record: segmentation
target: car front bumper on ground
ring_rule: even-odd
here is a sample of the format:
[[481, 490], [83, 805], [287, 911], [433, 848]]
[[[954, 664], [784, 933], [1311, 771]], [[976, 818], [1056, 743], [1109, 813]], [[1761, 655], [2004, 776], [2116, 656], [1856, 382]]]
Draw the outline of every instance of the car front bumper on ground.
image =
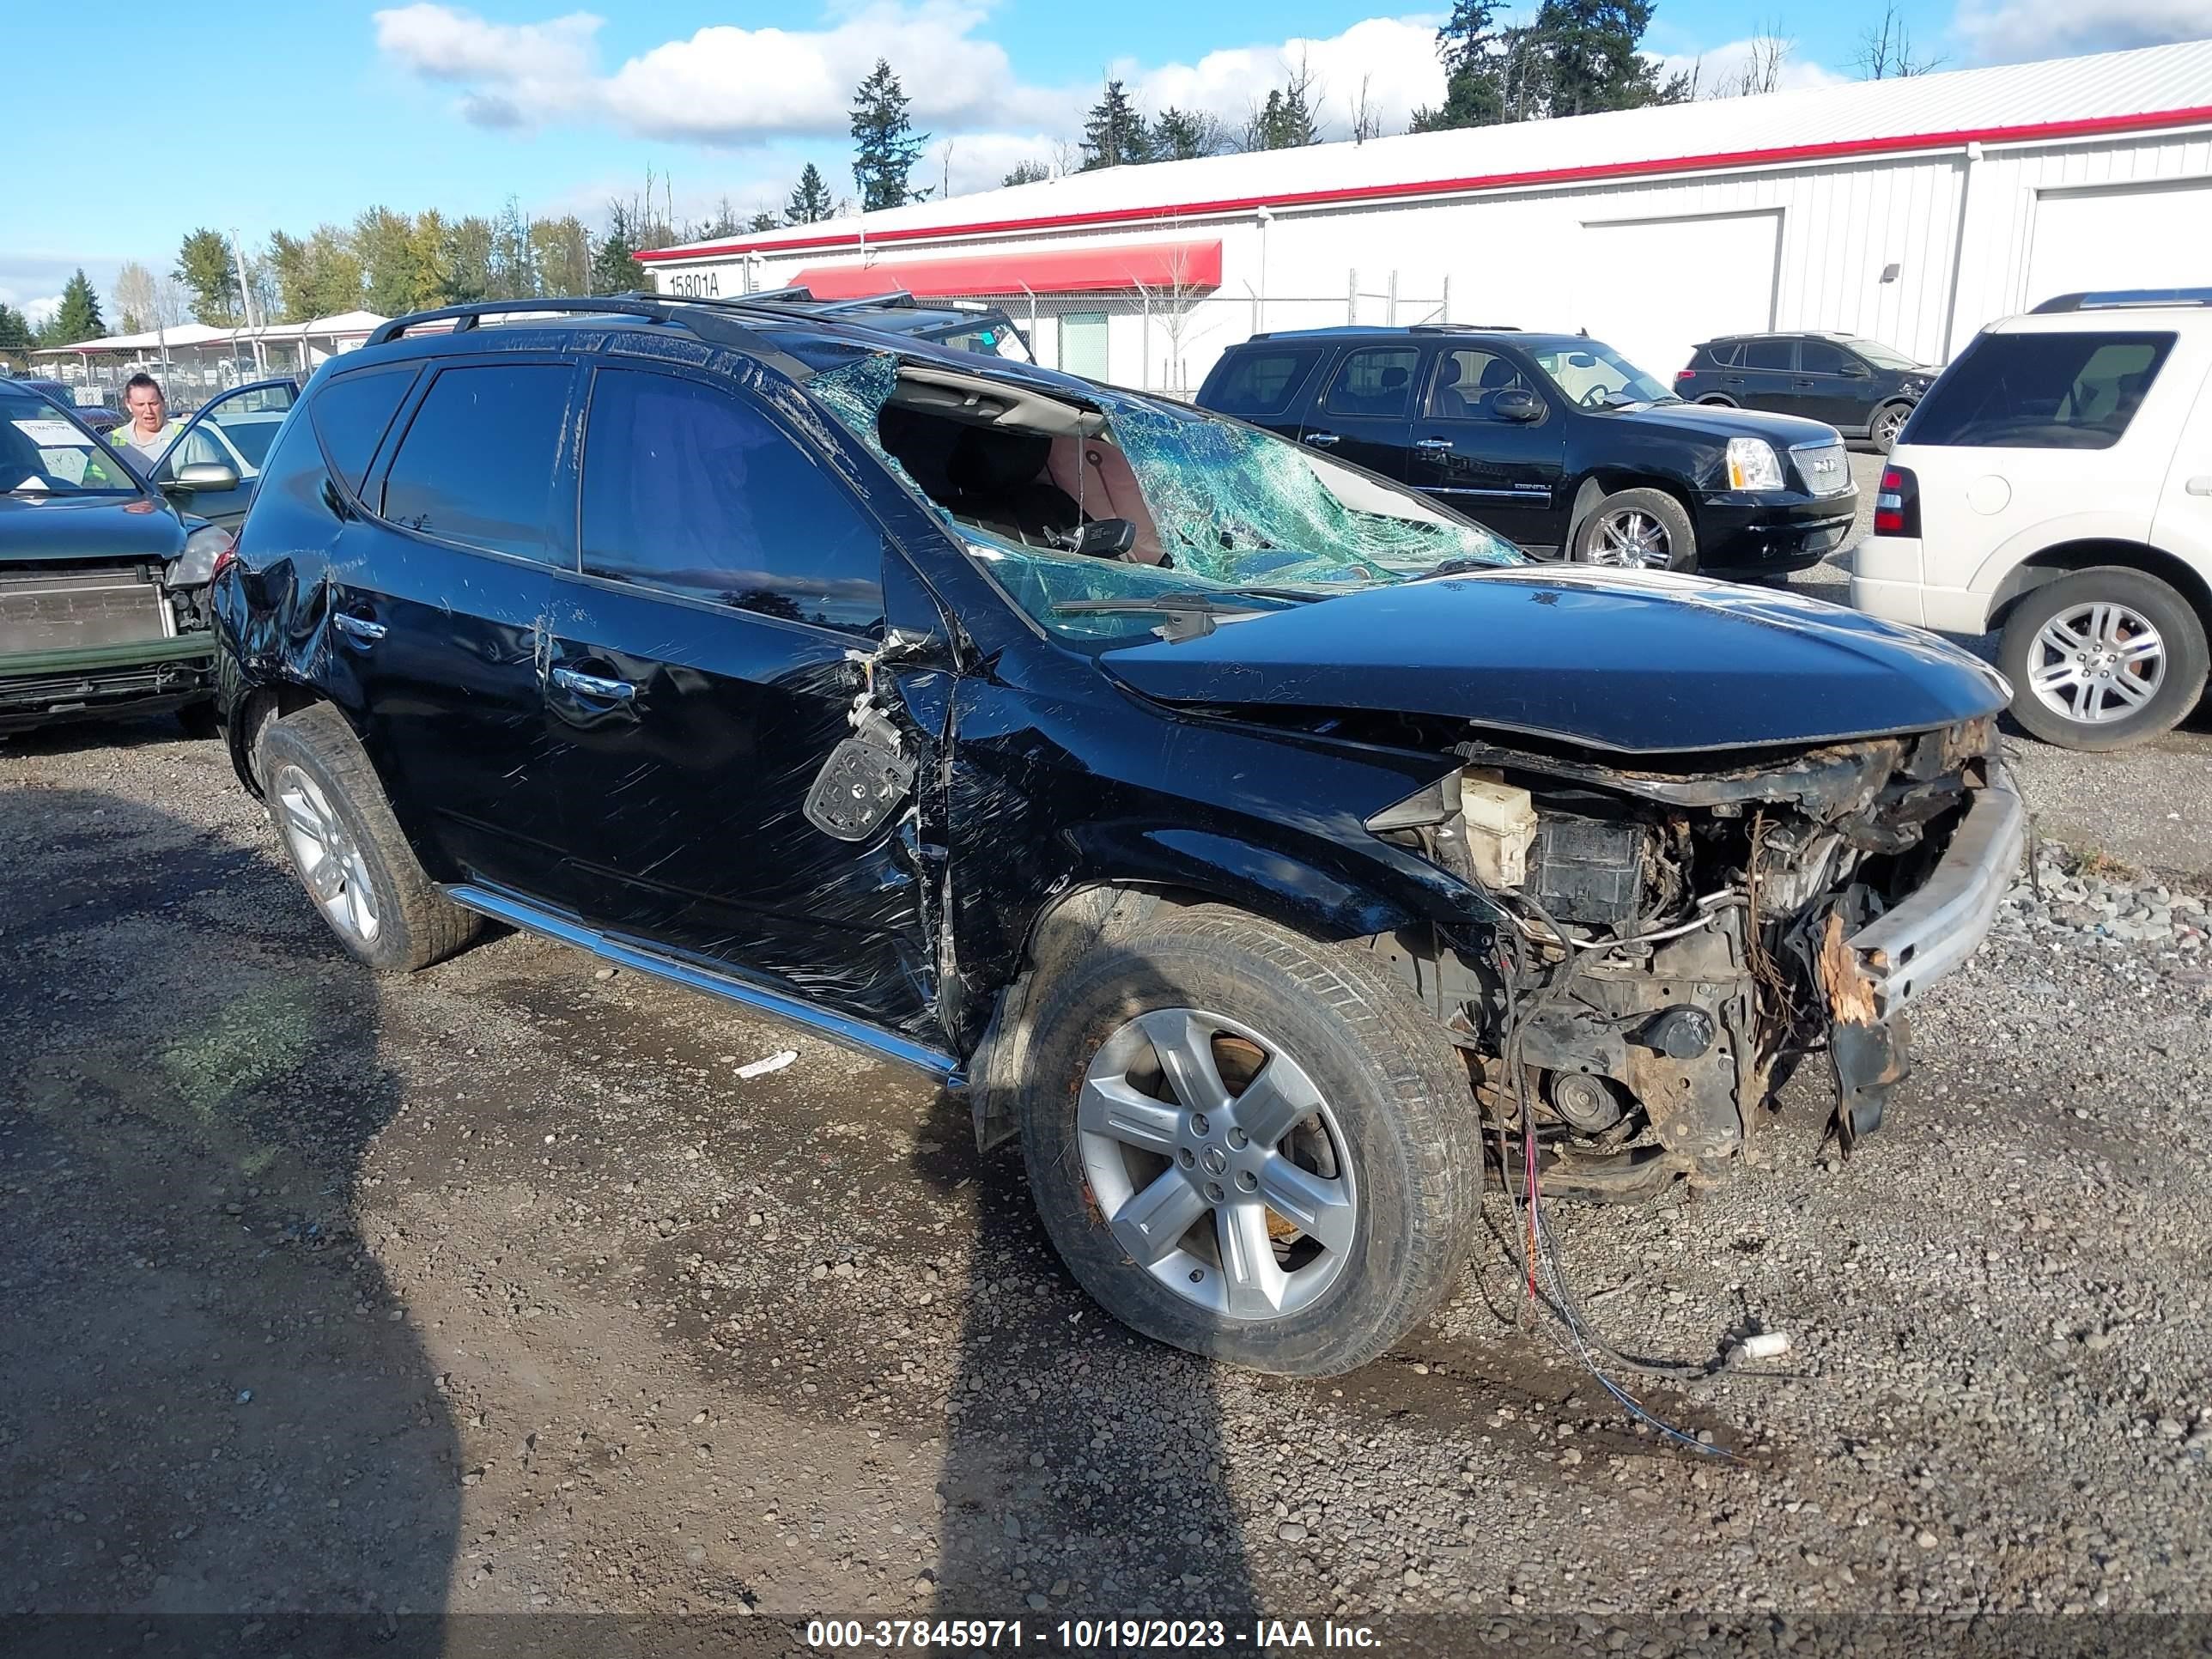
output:
[[1701, 496], [1698, 509], [1698, 569], [1708, 574], [1784, 574], [1812, 567], [1842, 545], [1848, 537], [1856, 514], [1859, 493], [1856, 486], [1835, 495], [1814, 496], [1800, 492], [1759, 493], [1734, 491], [1710, 493]]
[[2020, 863], [2027, 836], [2027, 817], [2021, 797], [2000, 773], [1974, 796], [1937, 865], [1923, 885], [1844, 940], [1855, 972], [1871, 995], [1875, 1018], [1883, 1021], [1916, 1002], [1929, 987], [1966, 961], [1988, 933]]
[[213, 638], [204, 631], [173, 638], [0, 658], [0, 732], [18, 731], [57, 721], [92, 717], [125, 710], [152, 712], [184, 706], [213, 694]]

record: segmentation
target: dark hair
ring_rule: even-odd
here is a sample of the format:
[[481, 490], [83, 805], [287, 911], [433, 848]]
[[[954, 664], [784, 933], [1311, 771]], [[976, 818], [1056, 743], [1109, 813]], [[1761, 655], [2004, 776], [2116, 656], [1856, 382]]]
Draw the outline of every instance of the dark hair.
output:
[[159, 382], [149, 374], [140, 373], [132, 376], [126, 383], [125, 390], [125, 401], [131, 392], [143, 388], [151, 390], [158, 396], [164, 396]]

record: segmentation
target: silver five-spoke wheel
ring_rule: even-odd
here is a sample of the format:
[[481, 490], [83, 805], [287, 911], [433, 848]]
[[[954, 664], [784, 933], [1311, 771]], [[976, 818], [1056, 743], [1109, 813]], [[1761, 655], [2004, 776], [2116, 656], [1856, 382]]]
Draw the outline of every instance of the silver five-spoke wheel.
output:
[[1667, 529], [1654, 514], [1638, 509], [1623, 509], [1607, 514], [1599, 522], [1595, 539], [1589, 544], [1586, 562], [1597, 565], [1636, 568], [1665, 568], [1671, 563], [1672, 550]]
[[2068, 720], [2099, 725], [2123, 719], [2150, 702], [2165, 680], [2166, 648], [2159, 630], [2147, 617], [2125, 605], [2100, 601], [2076, 605], [2050, 617], [2034, 636], [2029, 665], [2029, 688], [2042, 704]]
[[272, 784], [280, 821], [304, 884], [336, 929], [364, 945], [373, 944], [381, 929], [379, 914], [362, 854], [321, 789], [301, 767], [287, 764], [277, 770]]
[[1354, 1240], [1358, 1202], [1348, 1152], [1336, 1117], [1304, 1069], [1259, 1032], [1217, 1013], [1170, 1007], [1140, 1015], [1109, 1036], [1089, 1066], [1081, 1087], [1077, 1122], [1081, 1159], [1092, 1193], [1121, 1248], [1164, 1285], [1208, 1310], [1233, 1320], [1268, 1321], [1298, 1311], [1325, 1292], [1344, 1267]]

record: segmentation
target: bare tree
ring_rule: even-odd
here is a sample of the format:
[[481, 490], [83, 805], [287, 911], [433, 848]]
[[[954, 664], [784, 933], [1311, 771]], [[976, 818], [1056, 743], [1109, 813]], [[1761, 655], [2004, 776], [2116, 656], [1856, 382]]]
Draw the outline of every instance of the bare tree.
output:
[[[1137, 283], [1150, 320], [1158, 324], [1167, 337], [1168, 357], [1163, 377], [1161, 390], [1187, 390], [1186, 349], [1196, 307], [1210, 295], [1210, 289], [1192, 281], [1188, 243], [1176, 242], [1164, 281], [1152, 284]], [[1148, 359], [1151, 342], [1147, 337], [1144, 348]], [[1170, 228], [1180, 229], [1180, 221], [1174, 221]]]
[[123, 332], [151, 331], [155, 326], [155, 279], [150, 269], [137, 261], [128, 262], [118, 270], [112, 291]]
[[1929, 72], [1942, 66], [1948, 59], [1942, 54], [1917, 54], [1914, 50], [1909, 22], [1901, 14], [1896, 0], [1887, 0], [1880, 19], [1861, 33], [1859, 51], [1851, 61], [1863, 79], [1905, 78]]
[[[1795, 40], [1781, 34], [1779, 21], [1754, 27], [1746, 60], [1735, 72], [1721, 79], [1708, 95], [1718, 98], [1762, 95], [1779, 89], [1784, 71], [1795, 48]], [[1699, 64], [1692, 72], [1691, 95], [1695, 97]]]
[[1356, 145], [1384, 135], [1382, 112], [1373, 103], [1370, 94], [1371, 76], [1363, 76], [1358, 94], [1352, 106], [1352, 139]]

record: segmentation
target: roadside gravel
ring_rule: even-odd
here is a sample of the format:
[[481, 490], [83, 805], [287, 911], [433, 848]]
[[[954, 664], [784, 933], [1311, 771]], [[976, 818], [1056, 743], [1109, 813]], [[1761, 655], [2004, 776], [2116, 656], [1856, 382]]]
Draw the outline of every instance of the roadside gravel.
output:
[[[1690, 1202], [1553, 1212], [1565, 1273], [1594, 1323], [1622, 1351], [1705, 1364], [1752, 1330], [1788, 1332], [1790, 1354], [1683, 1383], [1620, 1379], [1709, 1451], [1685, 1450], [1637, 1423], [1523, 1311], [1501, 1237], [1472, 1262], [1462, 1295], [1402, 1352], [1350, 1377], [1312, 1384], [1218, 1371], [1128, 1337], [1075, 1291], [1044, 1245], [1012, 1159], [975, 1160], [960, 1102], [780, 1026], [527, 938], [504, 935], [405, 981], [357, 973], [328, 940], [218, 750], [145, 727], [96, 729], [0, 747], [0, 1611], [300, 1609], [1068, 1616], [1149, 1608], [1228, 1617], [1431, 1614], [1435, 1650], [1534, 1613], [1590, 1650], [1666, 1651], [1724, 1632], [1842, 1616], [2212, 1612], [2212, 1343], [2205, 1340], [2212, 1151], [2198, 1091], [2212, 1054], [2205, 888], [2113, 878], [2051, 849], [2041, 897], [2022, 884], [1985, 949], [1917, 1017], [1917, 1073], [1849, 1163], [1822, 1143], [1823, 1079], [1795, 1081], [1739, 1178]], [[797, 1061], [753, 1079], [738, 1068], [788, 1048]]]

